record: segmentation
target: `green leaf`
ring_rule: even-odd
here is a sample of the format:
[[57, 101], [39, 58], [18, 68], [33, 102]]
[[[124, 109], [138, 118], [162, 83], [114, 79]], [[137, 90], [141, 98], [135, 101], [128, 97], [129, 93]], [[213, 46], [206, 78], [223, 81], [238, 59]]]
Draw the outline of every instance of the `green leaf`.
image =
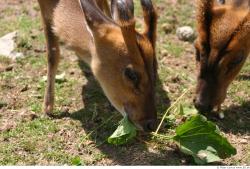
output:
[[198, 164], [203, 164], [215, 162], [223, 160], [218, 156], [218, 155], [216, 150], [212, 147], [208, 146], [206, 150], [200, 150], [197, 154], [198, 158], [195, 158], [195, 162]]
[[196, 109], [192, 107], [184, 106], [186, 107], [183, 107], [184, 112], [184, 116], [191, 116], [199, 114], [198, 113], [197, 109]]
[[119, 126], [118, 127], [115, 131], [108, 139], [108, 143], [116, 145], [120, 145], [125, 144], [136, 136], [136, 127], [129, 121], [128, 117], [124, 117], [120, 122]]
[[84, 164], [81, 160], [79, 156], [72, 158], [71, 161], [72, 165], [79, 166], [84, 165]]
[[204, 116], [200, 115], [195, 115], [183, 124], [176, 129], [176, 135], [174, 138], [175, 141], [179, 142], [180, 146], [180, 150], [184, 153], [193, 156], [197, 164], [204, 164], [219, 161], [222, 159], [228, 158], [237, 153], [235, 148], [228, 142], [226, 138], [221, 135], [219, 130], [217, 126], [213, 123], [207, 120]]

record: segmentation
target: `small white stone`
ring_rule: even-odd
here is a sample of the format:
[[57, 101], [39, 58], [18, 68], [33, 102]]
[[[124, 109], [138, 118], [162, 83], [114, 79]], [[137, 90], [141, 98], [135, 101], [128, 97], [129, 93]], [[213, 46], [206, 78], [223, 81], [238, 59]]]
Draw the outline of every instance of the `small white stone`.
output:
[[240, 142], [242, 144], [248, 144], [249, 141], [246, 139], [241, 139]]
[[20, 58], [18, 57], [23, 57], [23, 55], [24, 54], [20, 53], [14, 51], [16, 46], [16, 42], [15, 41], [17, 36], [17, 32], [15, 31], [10, 33], [9, 33], [0, 38], [0, 55], [13, 59]]
[[195, 33], [193, 29], [189, 26], [185, 26], [177, 28], [176, 34], [179, 39], [183, 41], [192, 41], [194, 39], [195, 35]]

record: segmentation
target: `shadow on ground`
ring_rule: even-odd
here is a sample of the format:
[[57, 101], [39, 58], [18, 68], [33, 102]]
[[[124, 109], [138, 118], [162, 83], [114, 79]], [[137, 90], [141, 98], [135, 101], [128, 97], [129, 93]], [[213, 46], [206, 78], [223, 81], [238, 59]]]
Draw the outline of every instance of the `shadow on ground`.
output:
[[206, 115], [207, 118], [212, 121], [216, 123], [223, 132], [228, 133], [232, 133], [236, 135], [239, 134], [243, 135], [245, 134], [249, 134], [250, 132], [250, 127], [249, 123], [250, 119], [250, 101], [246, 101], [239, 105], [233, 105], [223, 110], [225, 117], [224, 119], [220, 119], [217, 114], [211, 113]]
[[[92, 133], [81, 142], [89, 140], [94, 142], [96, 148], [106, 155], [107, 159], [111, 160], [113, 165], [181, 165], [194, 164], [192, 158], [181, 153], [173, 144], [169, 143], [156, 144], [149, 141], [152, 139], [146, 135], [141, 135], [135, 140], [130, 143], [123, 146], [116, 146], [107, 144], [106, 139], [113, 133], [122, 117], [111, 105], [103, 93], [99, 85], [95, 79], [87, 65], [82, 62], [78, 63], [84, 75], [88, 80], [87, 84], [82, 87], [82, 100], [84, 104], [84, 108], [75, 112], [68, 114], [63, 113], [56, 118], [68, 117], [81, 122], [82, 126], [86, 133]], [[236, 134], [246, 134], [250, 133], [250, 127], [249, 123], [250, 117], [250, 100], [237, 106], [231, 106], [224, 110], [225, 116], [224, 121], [213, 116], [208, 116], [209, 119], [216, 123], [223, 132]], [[160, 118], [171, 103], [166, 92], [162, 88], [161, 82], [158, 79], [157, 84], [157, 92], [156, 97], [157, 107], [159, 114]], [[223, 163], [218, 163], [218, 165], [223, 165]], [[98, 163], [96, 164], [102, 164], [102, 162]], [[108, 163], [103, 162], [104, 165]]]
[[224, 110], [225, 116], [226, 117], [222, 120], [217, 120], [217, 123], [222, 131], [227, 132], [229, 132], [237, 135], [238, 134], [249, 134], [250, 132], [250, 127], [249, 123], [250, 119], [250, 101], [245, 101], [247, 102], [244, 102], [240, 105], [234, 106], [236, 105], [233, 105]]

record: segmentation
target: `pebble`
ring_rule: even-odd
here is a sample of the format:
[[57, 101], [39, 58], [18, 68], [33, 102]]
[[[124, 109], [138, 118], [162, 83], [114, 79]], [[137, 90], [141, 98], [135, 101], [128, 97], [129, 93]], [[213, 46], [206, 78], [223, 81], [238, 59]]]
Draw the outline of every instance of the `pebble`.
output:
[[34, 112], [27, 112], [25, 111], [21, 113], [22, 122], [23, 121], [32, 121], [38, 118], [38, 114], [37, 116]]
[[240, 142], [242, 144], [248, 144], [248, 140], [246, 139], [241, 139]]
[[166, 34], [171, 33], [174, 29], [174, 25], [166, 23], [162, 25], [162, 28]]
[[189, 26], [185, 26], [177, 28], [176, 34], [179, 39], [179, 40], [186, 41], [193, 41], [195, 37], [195, 33], [193, 29]]
[[10, 33], [9, 33], [5, 35], [2, 37], [0, 37], [0, 55], [7, 57], [14, 60], [15, 59], [21, 57], [23, 57], [23, 54], [15, 51], [17, 44], [16, 45], [17, 32], [15, 31]]

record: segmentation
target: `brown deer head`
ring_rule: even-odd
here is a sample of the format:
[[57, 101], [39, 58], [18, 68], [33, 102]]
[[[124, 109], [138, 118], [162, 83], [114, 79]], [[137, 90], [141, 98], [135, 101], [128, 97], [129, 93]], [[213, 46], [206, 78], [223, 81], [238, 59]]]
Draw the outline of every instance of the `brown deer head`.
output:
[[196, 90], [196, 95], [194, 101], [195, 106], [199, 111], [204, 113], [212, 111], [215, 108], [219, 108], [225, 99], [228, 87], [241, 69], [250, 51], [250, 23], [249, 0], [241, 0], [229, 1], [232, 2], [220, 5], [212, 0], [198, 0], [197, 19], [198, 37], [195, 43], [196, 53], [196, 58], [198, 65], [198, 82]]
[[133, 0], [115, 0], [112, 2], [113, 20], [102, 13], [93, 0], [80, 0], [83, 11], [85, 15], [87, 27], [92, 37], [94, 46], [92, 52], [91, 67], [95, 76], [99, 82], [106, 95], [115, 108], [124, 115], [128, 115], [131, 121], [138, 126], [138, 128], [146, 131], [153, 130], [156, 125], [157, 116], [154, 97], [157, 65], [156, 61], [155, 52], [156, 27], [157, 17], [153, 6], [151, 0], [141, 0], [141, 4], [143, 8], [146, 28], [143, 34], [138, 33], [135, 28], [134, 11]]

